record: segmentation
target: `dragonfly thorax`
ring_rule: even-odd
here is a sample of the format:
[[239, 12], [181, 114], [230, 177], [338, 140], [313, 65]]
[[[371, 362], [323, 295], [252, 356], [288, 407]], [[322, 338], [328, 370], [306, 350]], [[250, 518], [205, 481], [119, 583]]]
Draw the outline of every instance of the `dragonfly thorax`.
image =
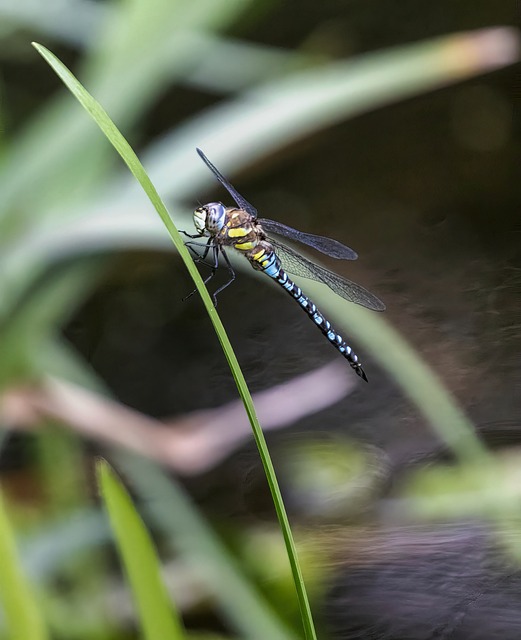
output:
[[207, 231], [212, 236], [217, 234], [224, 227], [226, 216], [226, 209], [222, 203], [218, 202], [214, 202], [203, 205], [195, 210], [193, 216], [194, 224], [198, 232], [202, 235]]

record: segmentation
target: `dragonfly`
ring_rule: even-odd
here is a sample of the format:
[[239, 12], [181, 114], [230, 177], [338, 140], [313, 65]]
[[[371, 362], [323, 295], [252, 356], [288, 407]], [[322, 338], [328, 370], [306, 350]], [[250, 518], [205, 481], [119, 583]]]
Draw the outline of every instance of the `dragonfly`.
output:
[[357, 355], [300, 287], [289, 278], [289, 273], [323, 283], [344, 299], [375, 311], [384, 311], [384, 303], [365, 288], [306, 258], [285, 242], [295, 241], [310, 247], [332, 258], [343, 260], [354, 260], [358, 257], [355, 251], [338, 241], [330, 238], [303, 232], [276, 221], [258, 217], [258, 212], [232, 185], [211, 162], [201, 150], [197, 148], [197, 153], [219, 182], [234, 200], [236, 206], [228, 207], [220, 202], [210, 202], [195, 209], [193, 218], [196, 234], [183, 233], [192, 239], [207, 237], [206, 243], [187, 240], [186, 244], [192, 251], [197, 261], [211, 266], [211, 274], [205, 279], [206, 284], [216, 272], [221, 254], [227, 266], [230, 276], [228, 281], [213, 293], [213, 301], [217, 306], [217, 296], [236, 278], [226, 250], [229, 246], [245, 256], [253, 268], [266, 274], [291, 295], [328, 340], [346, 359], [357, 375], [367, 382], [368, 378]]

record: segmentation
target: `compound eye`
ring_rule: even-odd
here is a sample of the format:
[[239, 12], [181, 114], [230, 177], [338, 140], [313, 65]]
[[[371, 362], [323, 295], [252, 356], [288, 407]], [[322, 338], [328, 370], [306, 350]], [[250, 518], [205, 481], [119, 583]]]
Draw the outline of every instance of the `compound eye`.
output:
[[217, 220], [224, 216], [225, 212], [225, 208], [223, 204], [221, 203], [212, 203], [209, 207], [210, 215], [211, 215], [213, 219]]
[[222, 203], [209, 203], [207, 206], [208, 213], [207, 226], [210, 232], [216, 232], [220, 230], [223, 226], [225, 222], [226, 214], [226, 209]]

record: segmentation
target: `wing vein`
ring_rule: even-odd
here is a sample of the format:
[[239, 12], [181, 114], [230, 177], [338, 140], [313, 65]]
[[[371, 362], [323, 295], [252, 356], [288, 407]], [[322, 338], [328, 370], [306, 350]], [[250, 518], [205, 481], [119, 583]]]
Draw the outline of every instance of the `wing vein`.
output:
[[275, 240], [270, 239], [276, 253], [280, 259], [283, 267], [288, 273], [317, 281], [325, 284], [338, 295], [347, 300], [372, 310], [379, 311], [383, 311], [385, 307], [384, 303], [376, 296], [363, 287], [331, 271], [326, 268], [316, 264], [304, 257], [291, 248]]

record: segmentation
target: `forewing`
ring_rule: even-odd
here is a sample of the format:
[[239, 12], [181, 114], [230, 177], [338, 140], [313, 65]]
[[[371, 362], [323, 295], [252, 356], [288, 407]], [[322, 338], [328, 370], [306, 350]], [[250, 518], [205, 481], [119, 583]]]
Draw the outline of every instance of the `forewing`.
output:
[[255, 218], [257, 218], [258, 212], [248, 201], [243, 198], [231, 184], [209, 160], [201, 149], [197, 148], [196, 150], [198, 154], [220, 183], [222, 184], [232, 197], [239, 208], [247, 212]]
[[384, 303], [378, 298], [363, 287], [333, 272], [310, 261], [289, 247], [271, 239], [269, 239], [281, 261], [283, 268], [289, 273], [311, 279], [325, 284], [337, 294], [347, 300], [365, 307], [372, 310], [381, 311], [385, 309]]
[[260, 218], [259, 222], [266, 232], [280, 235], [312, 247], [317, 250], [329, 256], [337, 259], [354, 260], [358, 257], [357, 253], [350, 248], [336, 240], [326, 237], [305, 233], [283, 224], [269, 219]]

